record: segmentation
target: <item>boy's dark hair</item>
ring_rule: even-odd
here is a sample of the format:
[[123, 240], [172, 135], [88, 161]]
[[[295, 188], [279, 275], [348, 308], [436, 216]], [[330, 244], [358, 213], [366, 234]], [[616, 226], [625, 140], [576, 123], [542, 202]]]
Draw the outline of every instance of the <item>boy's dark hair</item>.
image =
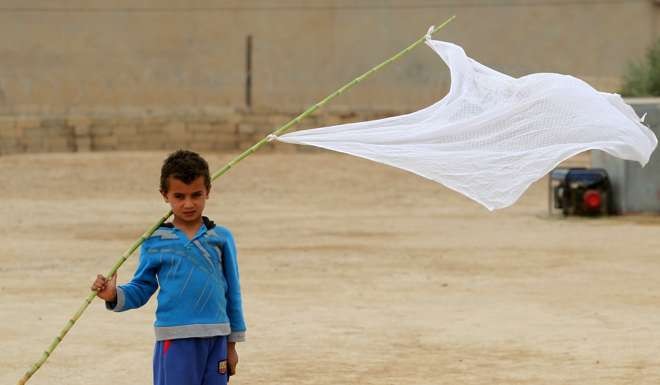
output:
[[178, 150], [168, 156], [165, 160], [161, 169], [160, 188], [163, 193], [167, 193], [169, 188], [168, 179], [171, 176], [187, 184], [191, 183], [200, 176], [203, 176], [205, 184], [207, 190], [210, 190], [211, 185], [210, 174], [208, 164], [200, 155], [194, 152], [185, 150]]

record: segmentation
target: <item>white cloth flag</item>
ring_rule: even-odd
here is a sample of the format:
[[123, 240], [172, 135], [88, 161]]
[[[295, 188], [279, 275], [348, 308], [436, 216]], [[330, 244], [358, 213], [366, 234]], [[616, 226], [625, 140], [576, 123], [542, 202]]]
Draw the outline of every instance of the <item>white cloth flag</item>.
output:
[[533, 182], [541, 178], [563, 160], [588, 149], [600, 149], [620, 158], [636, 161], [645, 165], [657, 144], [657, 138], [641, 121], [634, 111], [616, 94], [600, 93], [581, 80], [570, 76], [551, 73], [540, 73], [514, 78], [487, 67], [466, 56], [464, 50], [455, 44], [427, 39], [427, 43], [444, 61], [450, 69], [451, 85], [448, 95], [431, 106], [409, 114], [378, 120], [299, 131], [280, 136], [277, 140], [288, 143], [312, 145], [357, 156], [403, 169], [433, 180], [465, 195], [492, 210], [512, 205]]

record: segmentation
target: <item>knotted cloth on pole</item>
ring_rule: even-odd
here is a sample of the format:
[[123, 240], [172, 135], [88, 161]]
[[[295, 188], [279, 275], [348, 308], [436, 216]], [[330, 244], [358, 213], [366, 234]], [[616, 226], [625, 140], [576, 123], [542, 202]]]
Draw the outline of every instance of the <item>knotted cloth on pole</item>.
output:
[[460, 46], [451, 43], [433, 40], [427, 35], [426, 42], [450, 68], [451, 86], [448, 95], [431, 106], [409, 114], [378, 120], [299, 131], [272, 138], [282, 142], [311, 145], [357, 156], [406, 170], [435, 181], [461, 193], [492, 210], [512, 205], [532, 183], [542, 177], [563, 160], [586, 150], [599, 149], [617, 157], [646, 164], [657, 143], [657, 139], [619, 95], [599, 92], [581, 80], [571, 76], [549, 73], [540, 73], [514, 78], [485, 66], [468, 57]]

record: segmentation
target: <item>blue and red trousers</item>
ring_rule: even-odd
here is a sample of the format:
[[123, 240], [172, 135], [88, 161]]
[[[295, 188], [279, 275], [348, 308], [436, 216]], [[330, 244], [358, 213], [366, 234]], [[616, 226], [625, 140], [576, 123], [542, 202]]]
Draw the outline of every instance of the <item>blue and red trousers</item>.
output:
[[156, 343], [153, 362], [153, 379], [154, 385], [226, 385], [229, 377], [229, 370], [227, 360], [227, 336], [216, 336], [215, 337], [193, 338], [188, 338], [158, 341]]

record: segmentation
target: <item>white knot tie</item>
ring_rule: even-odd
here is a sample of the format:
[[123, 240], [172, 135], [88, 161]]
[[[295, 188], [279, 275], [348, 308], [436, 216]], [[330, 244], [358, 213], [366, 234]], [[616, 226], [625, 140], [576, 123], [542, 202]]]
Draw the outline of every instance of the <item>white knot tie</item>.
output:
[[433, 26], [430, 26], [425, 36], [426, 43], [427, 42], [431, 40], [431, 34], [435, 28], [435, 26], [431, 25]]

